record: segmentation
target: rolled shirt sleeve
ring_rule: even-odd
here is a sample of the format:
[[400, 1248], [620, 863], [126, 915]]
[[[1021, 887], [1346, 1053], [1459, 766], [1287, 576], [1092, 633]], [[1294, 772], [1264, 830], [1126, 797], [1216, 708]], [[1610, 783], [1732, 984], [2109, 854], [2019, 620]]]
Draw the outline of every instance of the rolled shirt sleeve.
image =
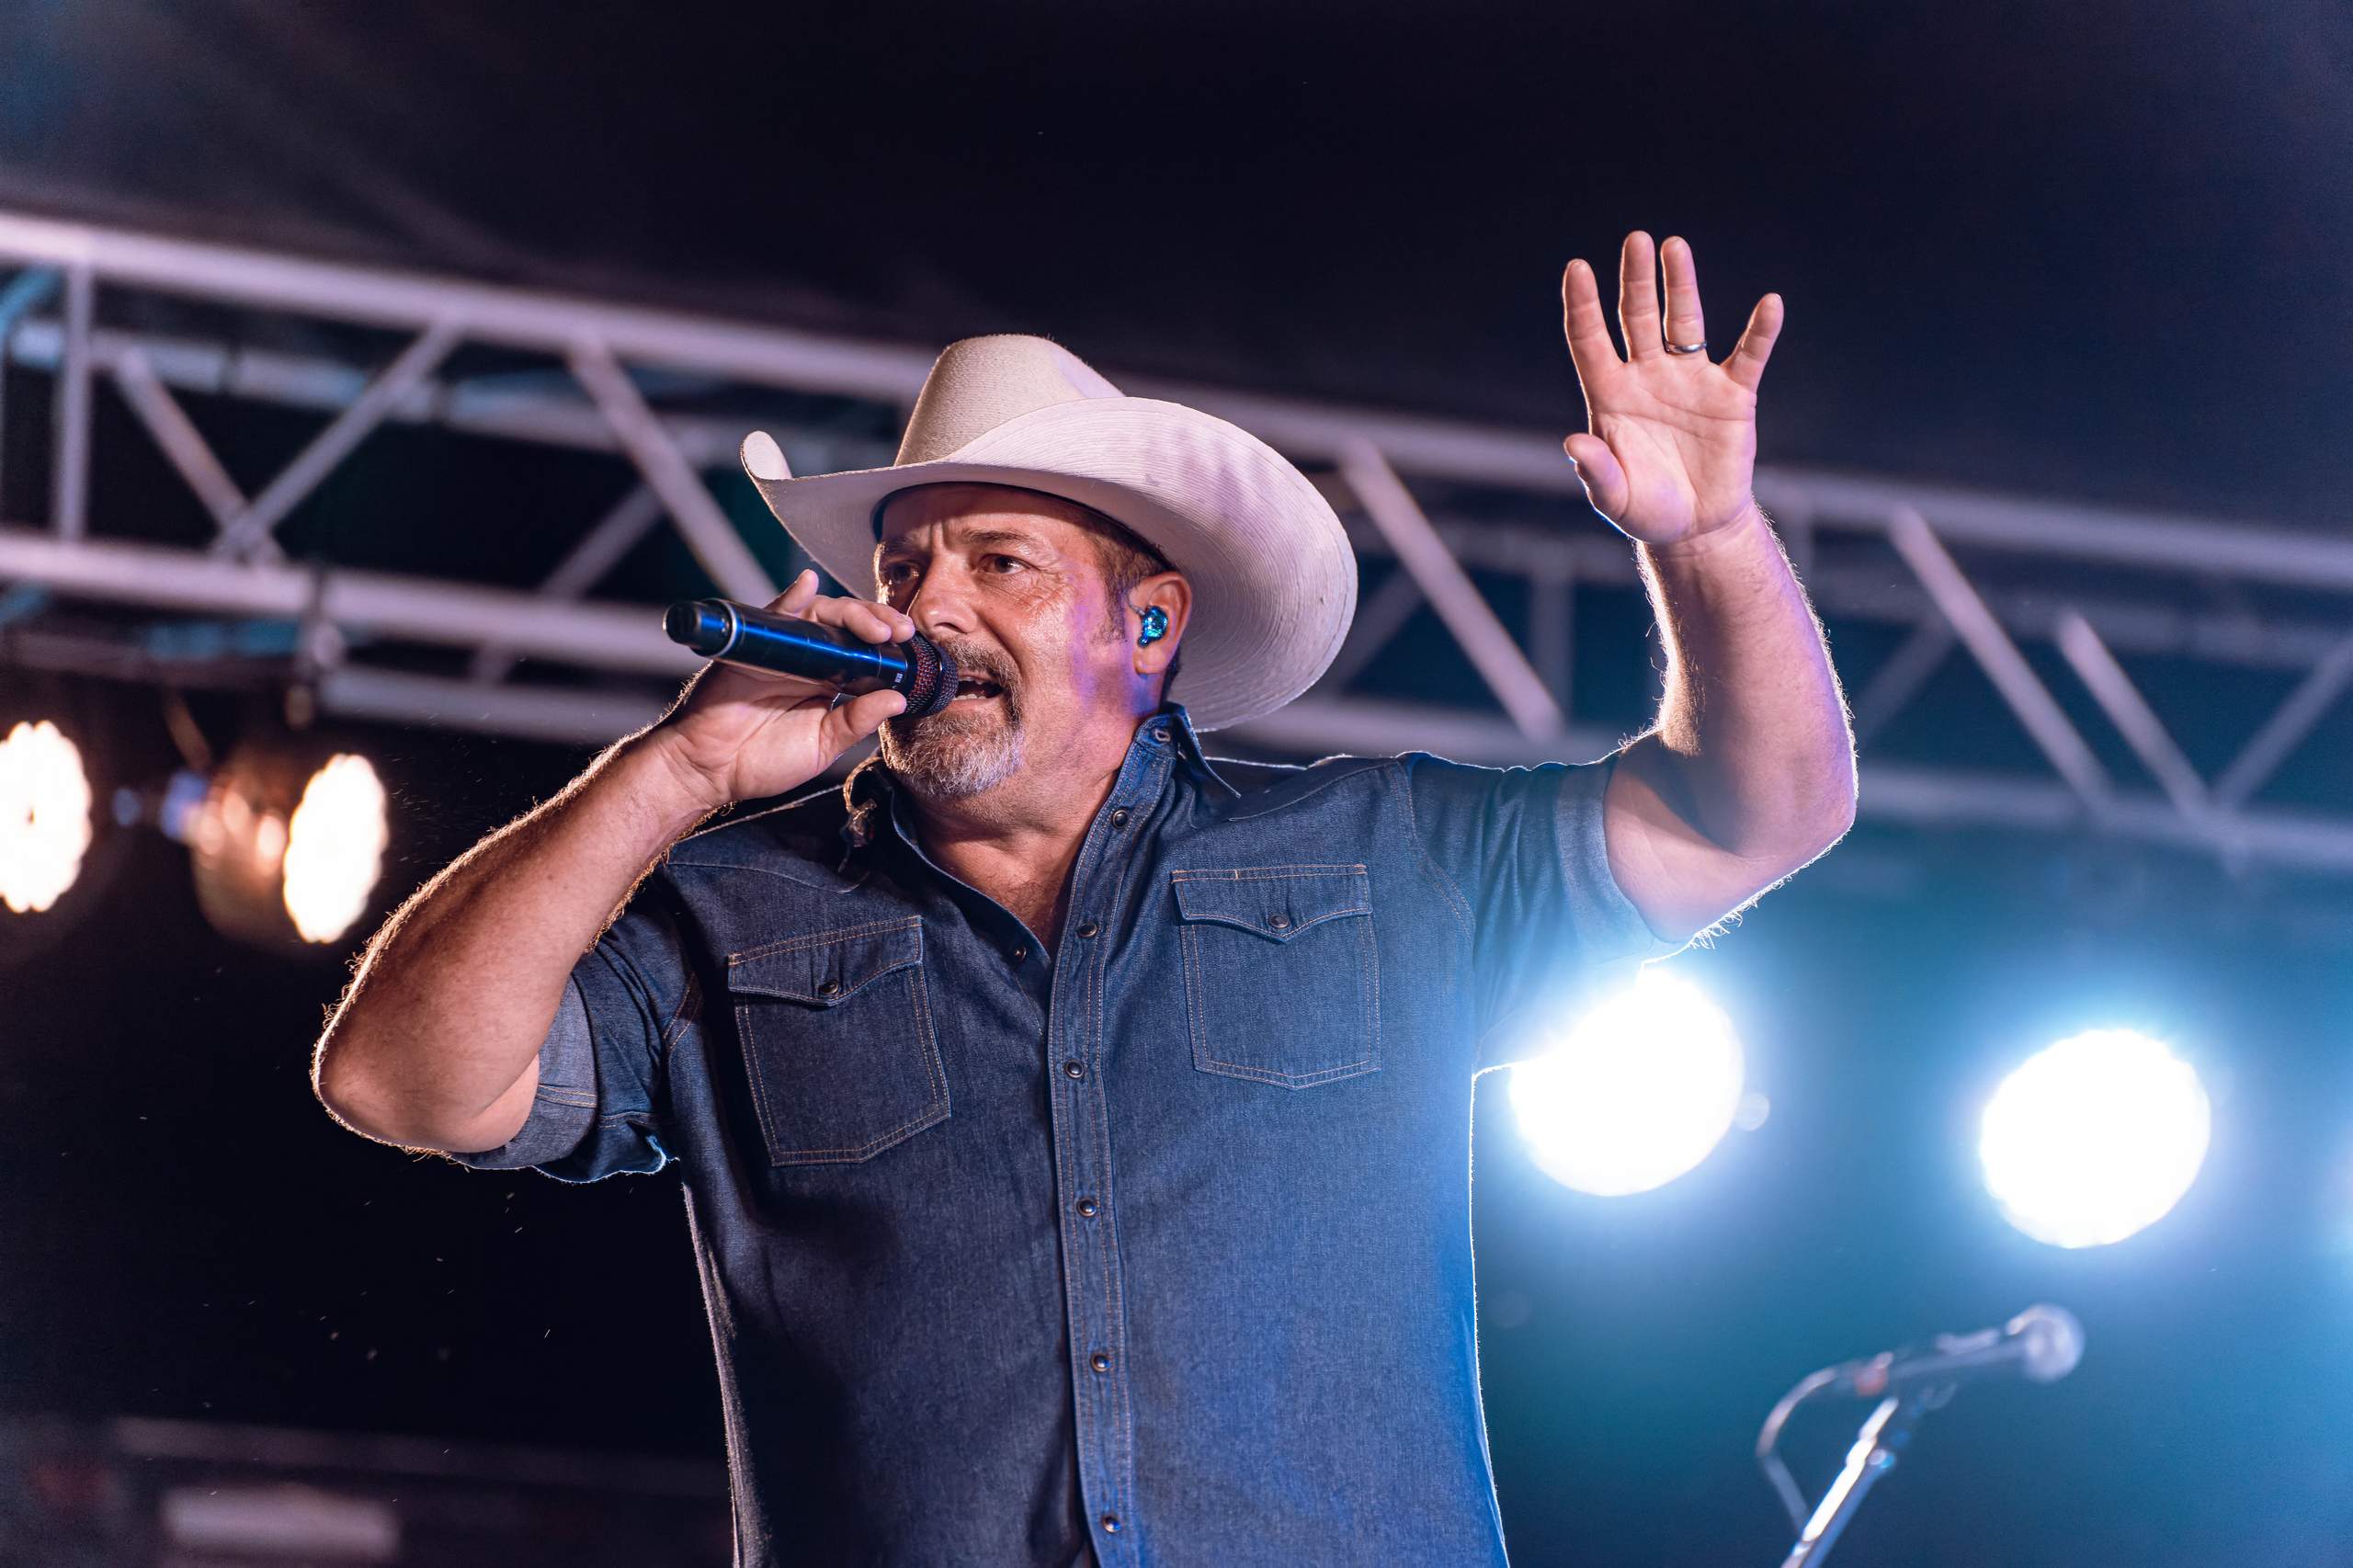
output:
[[1466, 910], [1472, 930], [1479, 1071], [1534, 1055], [1601, 994], [1630, 980], [1643, 962], [1679, 951], [1684, 945], [1656, 937], [1609, 870], [1604, 835], [1604, 799], [1616, 760], [1497, 768], [1456, 763], [1423, 753], [1399, 759], [1407, 770], [1415, 821], [1426, 854]]
[[667, 1163], [673, 1142], [666, 1132], [668, 1049], [692, 1014], [697, 991], [672, 920], [649, 881], [617, 922], [575, 965], [539, 1055], [540, 1079], [529, 1114], [513, 1139], [495, 1149], [449, 1153], [458, 1164], [487, 1170], [535, 1168], [559, 1180], [580, 1184], [623, 1173], [652, 1174]]

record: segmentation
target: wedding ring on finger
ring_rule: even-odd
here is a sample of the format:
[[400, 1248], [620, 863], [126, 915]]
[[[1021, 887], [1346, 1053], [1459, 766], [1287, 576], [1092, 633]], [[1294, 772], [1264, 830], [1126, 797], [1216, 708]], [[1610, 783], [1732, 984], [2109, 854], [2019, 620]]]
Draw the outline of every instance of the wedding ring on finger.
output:
[[1701, 354], [1706, 352], [1709, 347], [1705, 339], [1693, 344], [1679, 344], [1669, 341], [1663, 344], [1666, 352], [1677, 355]]

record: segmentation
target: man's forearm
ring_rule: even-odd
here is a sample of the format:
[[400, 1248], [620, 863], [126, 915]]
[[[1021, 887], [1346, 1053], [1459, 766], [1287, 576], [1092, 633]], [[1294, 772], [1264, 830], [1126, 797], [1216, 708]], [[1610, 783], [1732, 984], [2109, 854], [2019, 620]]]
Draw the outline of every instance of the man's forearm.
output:
[[557, 796], [480, 843], [421, 888], [378, 930], [317, 1045], [313, 1083], [324, 1103], [362, 1131], [397, 1142], [449, 1146], [533, 1066], [574, 964], [593, 945], [658, 858], [712, 809], [650, 732], [616, 744]]
[[1843, 834], [1854, 819], [1856, 785], [1852, 733], [1822, 631], [1768, 520], [1754, 506], [1737, 522], [1695, 540], [1668, 546], [1639, 545], [1636, 552], [1669, 656], [1656, 732], [1637, 744], [1637, 764], [1677, 812], [1718, 846], [1749, 860], [1802, 863]]

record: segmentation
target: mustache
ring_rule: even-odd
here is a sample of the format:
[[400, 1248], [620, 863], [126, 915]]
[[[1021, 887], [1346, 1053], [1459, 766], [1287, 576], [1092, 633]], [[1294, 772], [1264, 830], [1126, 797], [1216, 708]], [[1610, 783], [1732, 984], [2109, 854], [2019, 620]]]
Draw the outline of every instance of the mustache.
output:
[[986, 679], [997, 685], [1010, 697], [1016, 689], [1016, 681], [1012, 672], [994, 650], [983, 645], [959, 640], [950, 642], [936, 642], [936, 646], [955, 664], [960, 678]]
[[[984, 679], [996, 685], [1002, 691], [1008, 721], [1017, 722], [1021, 715], [1020, 693], [1009, 663], [995, 649], [972, 641], [934, 639], [934, 644], [954, 665], [961, 679]], [[949, 717], [946, 708], [919, 719], [909, 719], [903, 715], [884, 721], [896, 733], [929, 726]]]

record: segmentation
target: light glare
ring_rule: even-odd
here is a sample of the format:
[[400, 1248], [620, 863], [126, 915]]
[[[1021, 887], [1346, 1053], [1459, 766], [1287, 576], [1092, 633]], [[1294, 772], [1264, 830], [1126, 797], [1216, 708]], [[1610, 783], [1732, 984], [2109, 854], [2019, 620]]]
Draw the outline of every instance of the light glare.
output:
[[387, 843], [386, 793], [370, 763], [355, 754], [337, 753], [312, 777], [285, 832], [283, 903], [302, 939], [318, 944], [335, 941], [359, 917], [381, 871], [381, 856]]
[[50, 720], [16, 723], [0, 743], [0, 900], [12, 913], [45, 912], [74, 884], [92, 839], [92, 793], [78, 748]]
[[2087, 1031], [2055, 1043], [2029, 1059], [2002, 1083], [1984, 1113], [1980, 1149], [1987, 1186], [2005, 1217], [2026, 1234], [2050, 1244], [2075, 1249], [2120, 1242], [2164, 1217], [2188, 1191], [2201, 1167], [2211, 1136], [2211, 1104], [2193, 1067], [2154, 1040], [2127, 1028]]
[[1705, 1158], [1731, 1127], [1741, 1105], [1744, 1083], [1743, 1051], [1728, 1018], [1695, 987], [1653, 965], [1641, 971], [1634, 986], [1598, 1006], [1551, 1051], [1512, 1068], [1510, 1096], [1519, 1125], [1539, 1168], [1573, 1189], [1601, 1196], [1629, 1195], [1655, 1188], [1690, 1171]]

